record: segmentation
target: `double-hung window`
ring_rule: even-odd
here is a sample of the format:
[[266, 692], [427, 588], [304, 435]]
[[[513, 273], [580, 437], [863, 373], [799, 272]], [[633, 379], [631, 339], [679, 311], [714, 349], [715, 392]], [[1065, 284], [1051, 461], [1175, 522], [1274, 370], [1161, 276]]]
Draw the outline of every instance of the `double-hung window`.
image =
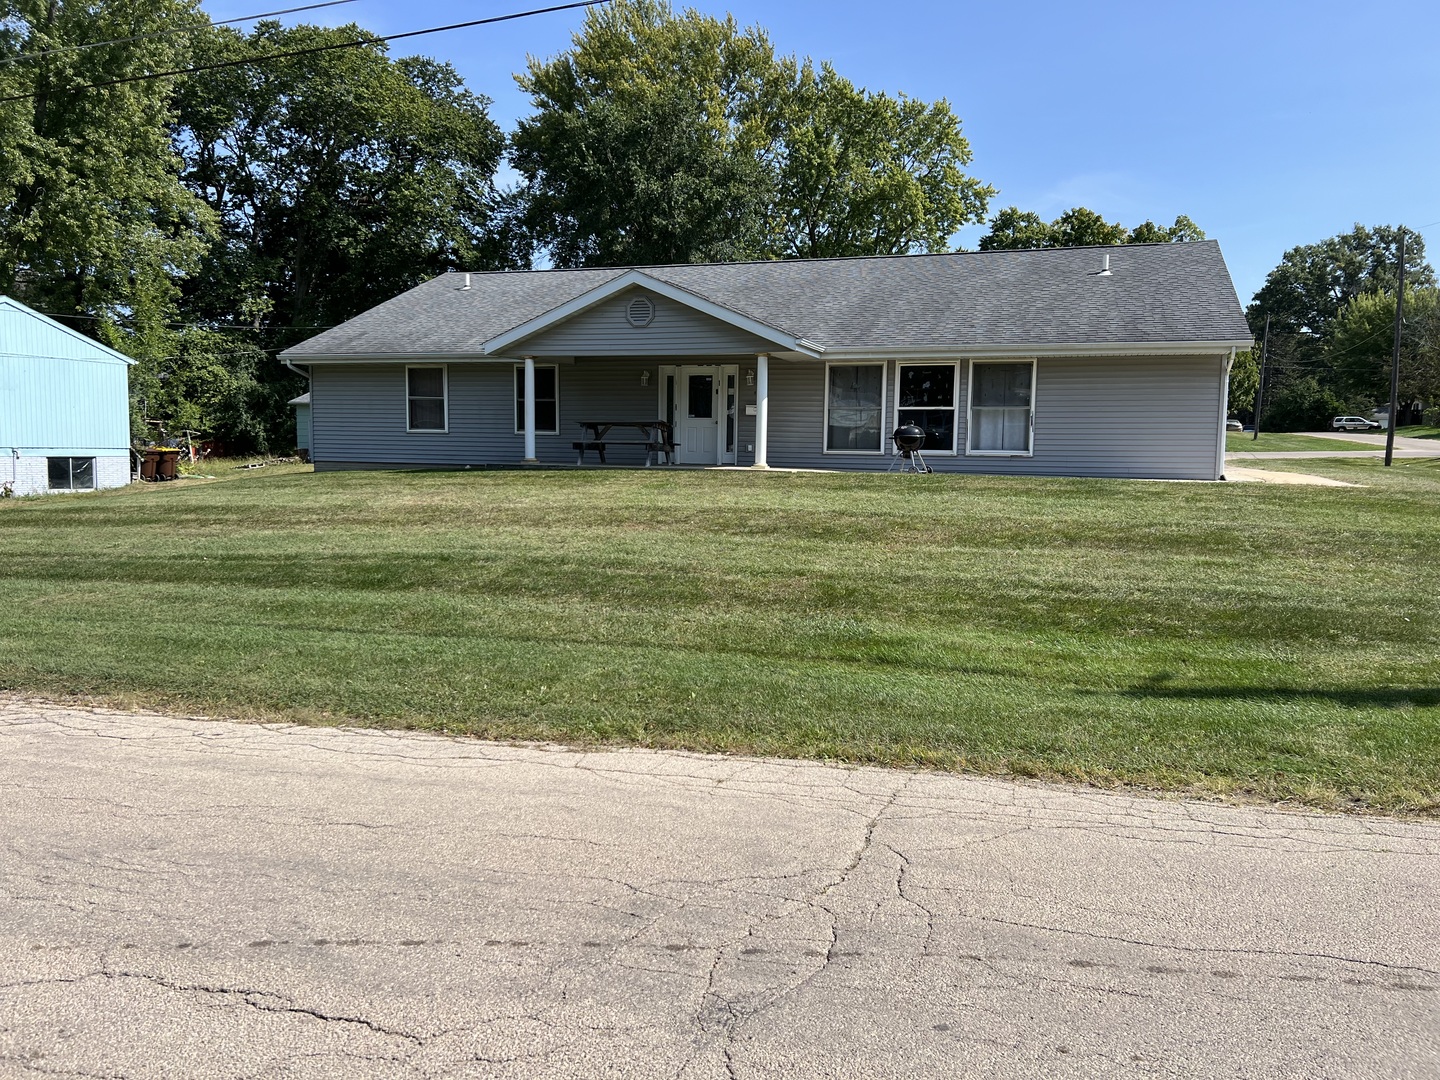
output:
[[447, 403], [448, 375], [447, 368], [442, 365], [415, 365], [406, 368], [407, 388], [407, 430], [411, 432], [446, 432], [448, 428], [448, 412]]
[[914, 424], [926, 432], [922, 450], [948, 454], [955, 453], [956, 443], [958, 400], [958, 366], [952, 363], [942, 364], [900, 364], [897, 370], [896, 427]]
[[47, 461], [48, 477], [48, 489], [54, 491], [91, 490], [95, 487], [94, 473], [95, 459], [87, 457], [48, 457]]
[[1032, 453], [1034, 361], [1012, 362], [977, 361], [971, 364], [967, 450], [970, 454], [1027, 455]]
[[[537, 434], [558, 434], [558, 367], [554, 365], [537, 365], [535, 367], [535, 421]], [[515, 433], [520, 434], [525, 432], [524, 365], [516, 365], [515, 370]]]
[[825, 452], [877, 453], [883, 450], [883, 419], [885, 396], [885, 363], [852, 364], [831, 363], [827, 367]]

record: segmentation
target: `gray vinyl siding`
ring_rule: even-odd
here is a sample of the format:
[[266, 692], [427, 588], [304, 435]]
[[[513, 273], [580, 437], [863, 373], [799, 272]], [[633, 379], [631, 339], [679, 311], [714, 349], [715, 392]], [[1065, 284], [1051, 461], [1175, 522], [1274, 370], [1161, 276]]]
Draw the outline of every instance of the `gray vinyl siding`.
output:
[[657, 294], [645, 293], [655, 305], [654, 319], [648, 326], [636, 328], [626, 320], [626, 307], [641, 292], [631, 288], [551, 328], [512, 346], [509, 350], [516, 355], [556, 357], [584, 356], [635, 357], [706, 356], [750, 356], [773, 349], [774, 343]]
[[[960, 456], [927, 455], [927, 462], [934, 470], [999, 474], [1137, 477], [1164, 479], [1216, 479], [1224, 362], [1219, 355], [1176, 358], [1040, 358], [1036, 373], [1032, 457], [964, 456], [970, 364], [960, 364], [961, 393], [957, 423]], [[887, 469], [892, 462], [888, 454], [824, 453], [824, 363], [770, 362], [770, 435], [768, 461], [771, 466], [828, 469]], [[884, 423], [887, 434], [894, 422], [896, 363], [888, 363]]]
[[[311, 390], [311, 457], [318, 468], [495, 465], [520, 464], [524, 454], [524, 436], [515, 432], [515, 365], [509, 362], [455, 363], [448, 364], [448, 432], [407, 432], [405, 363], [313, 366]], [[660, 418], [659, 364], [632, 359], [558, 362], [559, 434], [536, 434], [536, 459], [545, 464], [573, 464], [577, 458], [572, 444], [580, 438], [580, 420], [650, 420]], [[607, 464], [644, 464], [644, 448], [616, 446], [607, 451]], [[614, 439], [637, 439], [638, 432], [615, 431]], [[650, 372], [649, 386], [640, 385], [641, 371]]]
[[[1212, 355], [1175, 358], [1041, 358], [1036, 371], [1033, 457], [928, 456], [928, 463], [938, 471], [1011, 474], [1216, 479], [1224, 359]], [[318, 468], [513, 465], [523, 458], [523, 436], [515, 433], [514, 364], [477, 362], [448, 364], [449, 430], [445, 433], [406, 432], [405, 363], [313, 366], [310, 453]], [[661, 418], [661, 365], [738, 363], [735, 357], [669, 357], [654, 359], [586, 359], [559, 363], [560, 434], [537, 436], [537, 458], [544, 464], [574, 464], [580, 420], [645, 420]], [[771, 360], [769, 464], [775, 467], [884, 470], [892, 463], [888, 454], [830, 454], [824, 452], [824, 362]], [[745, 376], [755, 365], [740, 358], [738, 465], [752, 464], [756, 420], [743, 410], [757, 399]], [[961, 363], [958, 433], [961, 450], [965, 446], [969, 363]], [[887, 362], [884, 431], [893, 427], [896, 363]], [[607, 454], [608, 464], [642, 464], [642, 448], [614, 446]], [[641, 371], [650, 372], [649, 386], [640, 386]]]

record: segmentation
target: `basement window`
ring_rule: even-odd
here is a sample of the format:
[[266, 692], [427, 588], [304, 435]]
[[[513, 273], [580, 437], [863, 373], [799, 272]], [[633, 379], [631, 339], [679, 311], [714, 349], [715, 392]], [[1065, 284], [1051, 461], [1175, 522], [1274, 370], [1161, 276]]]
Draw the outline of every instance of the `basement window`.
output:
[[48, 457], [47, 461], [48, 469], [48, 489], [54, 491], [94, 490], [95, 486], [94, 478], [95, 466], [95, 458], [69, 457]]

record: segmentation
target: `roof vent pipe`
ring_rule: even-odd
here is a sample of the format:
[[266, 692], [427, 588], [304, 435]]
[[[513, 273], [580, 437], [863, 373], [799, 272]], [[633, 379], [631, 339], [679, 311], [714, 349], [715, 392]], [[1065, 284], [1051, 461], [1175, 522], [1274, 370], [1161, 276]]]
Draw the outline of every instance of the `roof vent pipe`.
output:
[[1111, 276], [1110, 261], [1110, 255], [1106, 253], [1102, 255], [1102, 267], [1097, 276]]
[[464, 275], [464, 283], [462, 287], [462, 291], [469, 290], [471, 289], [471, 274], [467, 271]]

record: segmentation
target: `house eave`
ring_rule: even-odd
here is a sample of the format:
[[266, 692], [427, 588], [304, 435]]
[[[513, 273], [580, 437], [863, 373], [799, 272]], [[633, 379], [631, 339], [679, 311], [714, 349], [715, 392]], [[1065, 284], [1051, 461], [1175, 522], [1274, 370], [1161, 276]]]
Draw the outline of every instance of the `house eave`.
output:
[[933, 359], [965, 359], [977, 357], [1102, 356], [1171, 356], [1221, 354], [1234, 349], [1247, 349], [1253, 346], [1253, 339], [1239, 339], [1183, 341], [1179, 342], [1133, 342], [1018, 344], [985, 344], [942, 346], [829, 347], [824, 351], [826, 360], [885, 357]]
[[[991, 344], [928, 346], [824, 346], [798, 338], [792, 346], [777, 347], [771, 354], [777, 358], [838, 360], [862, 358], [966, 359], [975, 357], [1100, 356], [1172, 356], [1222, 354], [1234, 349], [1247, 349], [1253, 346], [1253, 339], [1194, 340], [1193, 341], [1036, 344]], [[306, 364], [319, 363], [374, 364], [412, 362], [449, 363], [513, 363], [525, 354], [523, 348], [512, 348], [507, 353], [449, 352], [326, 353], [296, 354], [288, 350], [279, 354], [279, 359]]]

